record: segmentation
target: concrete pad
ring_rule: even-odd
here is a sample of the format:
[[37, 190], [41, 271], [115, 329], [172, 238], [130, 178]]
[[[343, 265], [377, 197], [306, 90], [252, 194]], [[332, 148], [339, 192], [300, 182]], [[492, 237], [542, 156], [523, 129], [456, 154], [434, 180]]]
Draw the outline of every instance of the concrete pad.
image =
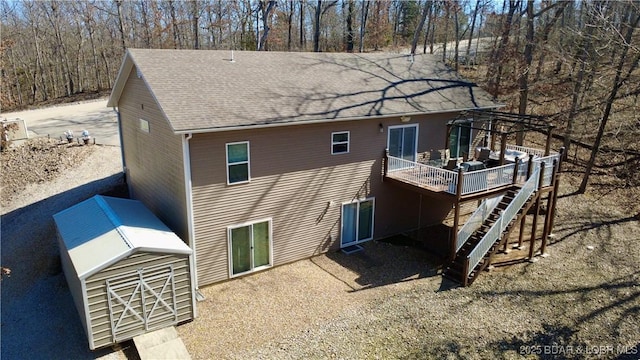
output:
[[29, 137], [48, 136], [52, 138], [59, 138], [63, 136], [65, 131], [72, 130], [75, 137], [80, 137], [83, 130], [89, 131], [91, 137], [95, 139], [97, 144], [120, 146], [120, 141], [118, 132], [117, 115], [113, 109], [106, 107], [107, 99], [102, 99], [77, 103], [24, 111], [0, 114], [1, 118], [24, 120], [29, 131]]
[[178, 335], [175, 327], [169, 327], [158, 330], [135, 337], [133, 340], [141, 360], [162, 359], [190, 360], [191, 358], [184, 344]]

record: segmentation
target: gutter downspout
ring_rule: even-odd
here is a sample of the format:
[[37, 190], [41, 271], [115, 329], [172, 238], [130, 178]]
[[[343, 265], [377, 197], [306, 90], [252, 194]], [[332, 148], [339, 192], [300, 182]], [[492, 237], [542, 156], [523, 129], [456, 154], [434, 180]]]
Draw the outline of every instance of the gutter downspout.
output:
[[192, 185], [191, 176], [190, 153], [189, 141], [193, 135], [191, 132], [182, 137], [184, 177], [186, 202], [187, 218], [188, 244], [192, 251], [189, 261], [192, 289], [191, 289], [194, 314], [193, 313], [194, 320], [197, 316], [196, 295], [198, 290], [197, 279], [196, 253], [195, 234], [195, 229], [193, 213]]
[[118, 133], [120, 145], [120, 149], [122, 165], [122, 171], [124, 174], [124, 180], [127, 187], [128, 192], [130, 196], [133, 194], [128, 182], [127, 175], [127, 166], [125, 158], [124, 144], [123, 137], [121, 113], [115, 105], [111, 108], [113, 109], [117, 116], [118, 128]]

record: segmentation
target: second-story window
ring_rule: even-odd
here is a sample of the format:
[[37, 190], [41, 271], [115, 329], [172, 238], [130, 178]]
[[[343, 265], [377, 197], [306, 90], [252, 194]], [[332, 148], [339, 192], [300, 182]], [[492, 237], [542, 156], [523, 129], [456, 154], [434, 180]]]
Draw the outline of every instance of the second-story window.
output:
[[349, 153], [349, 149], [350, 133], [349, 131], [345, 131], [341, 132], [332, 132], [331, 154], [338, 154]]
[[250, 182], [250, 165], [249, 142], [226, 143], [227, 173], [227, 184], [234, 184]]

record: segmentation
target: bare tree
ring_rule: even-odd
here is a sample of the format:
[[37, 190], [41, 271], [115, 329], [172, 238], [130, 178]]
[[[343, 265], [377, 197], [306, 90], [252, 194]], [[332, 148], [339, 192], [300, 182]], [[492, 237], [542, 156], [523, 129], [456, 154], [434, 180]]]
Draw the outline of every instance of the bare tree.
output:
[[613, 104], [622, 85], [627, 82], [633, 72], [637, 68], [640, 61], [640, 51], [636, 46], [635, 50], [637, 54], [629, 66], [625, 75], [623, 72], [627, 60], [627, 56], [632, 46], [633, 33], [640, 23], [640, 12], [632, 3], [625, 7], [625, 11], [624, 19], [621, 24], [619, 33], [624, 37], [621, 43], [622, 49], [615, 71], [615, 75], [610, 92], [605, 102], [603, 111], [598, 126], [598, 130], [584, 174], [579, 188], [577, 193], [584, 193], [587, 187], [589, 178], [595, 163], [596, 158], [599, 151], [606, 126], [612, 111]]
[[259, 10], [261, 11], [261, 15], [263, 23], [263, 28], [262, 35], [259, 40], [257, 50], [262, 51], [267, 49], [267, 43], [268, 35], [270, 30], [269, 21], [273, 10], [276, 5], [276, 1], [273, 0], [269, 1], [265, 4], [265, 2], [261, 0], [259, 3]]

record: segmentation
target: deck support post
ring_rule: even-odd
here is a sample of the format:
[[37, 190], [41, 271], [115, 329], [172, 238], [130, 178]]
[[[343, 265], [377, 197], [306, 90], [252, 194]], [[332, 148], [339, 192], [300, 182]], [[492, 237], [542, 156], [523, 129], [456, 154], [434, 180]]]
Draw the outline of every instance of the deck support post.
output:
[[548, 132], [546, 141], [545, 150], [544, 156], [548, 156], [550, 153], [551, 143], [554, 127], [555, 129], [555, 126], [551, 124], [548, 128]]
[[450, 253], [450, 260], [452, 261], [455, 259], [457, 250], [456, 247], [458, 235], [459, 220], [460, 212], [460, 202], [462, 194], [464, 175], [462, 168], [458, 168], [457, 180], [456, 193], [454, 213], [454, 221], [452, 234], [451, 238]]
[[507, 133], [503, 132], [501, 132], [501, 142], [500, 146], [501, 146], [499, 162], [499, 166], [503, 166], [504, 164], [507, 139]]
[[563, 162], [565, 154], [565, 148], [561, 146], [559, 153], [559, 161], [557, 165], [556, 173], [554, 181], [553, 198], [552, 205], [547, 215], [549, 218], [549, 234], [552, 234], [553, 230], [556, 210], [558, 193], [559, 189], [559, 180], [560, 182], [559, 176]]
[[541, 166], [540, 171], [538, 187], [536, 195], [535, 209], [532, 227], [530, 243], [529, 256], [529, 261], [533, 262], [534, 251], [536, 235], [537, 231], [536, 231], [539, 214], [540, 205], [541, 201], [541, 190], [543, 182], [545, 170], [545, 163], [541, 161], [540, 166]]
[[557, 167], [557, 160], [554, 160], [553, 165], [553, 169], [551, 180], [551, 185], [553, 186], [553, 190], [548, 194], [547, 199], [547, 209], [546, 213], [542, 239], [541, 252], [542, 256], [546, 256], [546, 252], [547, 238], [549, 234], [550, 218], [551, 209], [553, 205], [553, 201], [554, 193], [556, 185]]
[[526, 218], [527, 214], [525, 212], [520, 222], [519, 237], [518, 244], [516, 247], [516, 248], [521, 249], [523, 248], [524, 232], [524, 231], [526, 224]]

